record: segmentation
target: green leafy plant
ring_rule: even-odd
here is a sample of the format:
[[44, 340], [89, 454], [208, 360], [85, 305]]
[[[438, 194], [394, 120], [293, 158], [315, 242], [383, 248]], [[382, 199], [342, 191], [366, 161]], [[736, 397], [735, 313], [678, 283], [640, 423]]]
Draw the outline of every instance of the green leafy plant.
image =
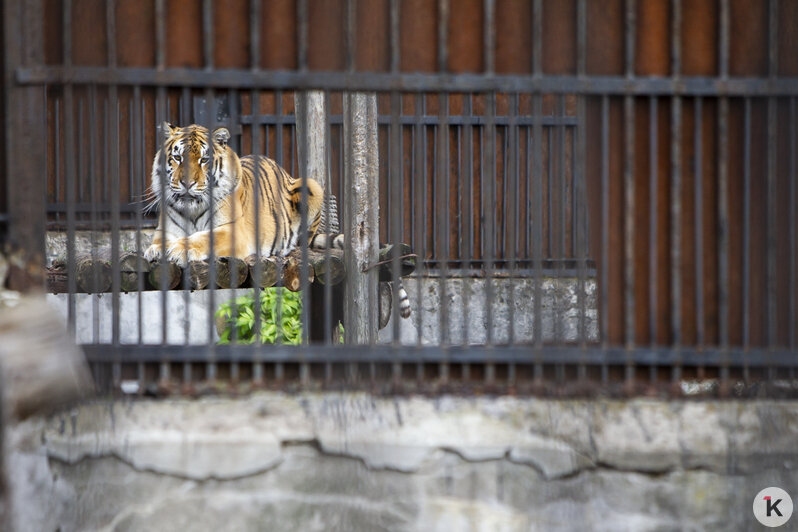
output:
[[[260, 296], [260, 342], [265, 343], [277, 343], [278, 337], [283, 344], [299, 345], [302, 340], [302, 326], [301, 321], [302, 303], [301, 294], [277, 287], [262, 289]], [[221, 305], [216, 312], [217, 326], [220, 336], [219, 344], [230, 344], [234, 338], [236, 342], [246, 344], [254, 343], [257, 334], [256, 327], [254, 293], [249, 293]], [[280, 322], [278, 325], [278, 299], [281, 299], [279, 318]]]

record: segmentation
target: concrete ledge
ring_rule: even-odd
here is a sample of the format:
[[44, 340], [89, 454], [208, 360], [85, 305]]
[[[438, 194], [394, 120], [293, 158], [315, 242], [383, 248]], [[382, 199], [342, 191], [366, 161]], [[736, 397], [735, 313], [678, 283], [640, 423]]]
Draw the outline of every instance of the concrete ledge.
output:
[[11, 429], [9, 462], [18, 530], [266, 530], [501, 530], [738, 529], [752, 526], [751, 503], [758, 490], [773, 484], [798, 495], [798, 403], [771, 401], [737, 402], [619, 401], [558, 401], [523, 398], [378, 398], [358, 393], [299, 394], [263, 393], [239, 399], [218, 398], [127, 402], [97, 401], [48, 419], [32, 420]]

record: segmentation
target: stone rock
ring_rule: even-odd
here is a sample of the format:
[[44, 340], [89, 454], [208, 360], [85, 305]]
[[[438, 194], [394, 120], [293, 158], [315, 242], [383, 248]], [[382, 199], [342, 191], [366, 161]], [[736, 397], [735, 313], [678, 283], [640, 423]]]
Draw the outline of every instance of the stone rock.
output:
[[47, 419], [35, 418], [10, 428], [7, 439], [9, 477], [18, 532], [101, 530], [105, 531], [332, 530], [350, 531], [515, 530], [734, 530], [755, 528], [750, 504], [762, 486], [779, 486], [791, 493], [798, 493], [796, 437], [798, 408], [791, 402], [551, 400], [509, 397], [384, 398], [361, 393], [306, 393], [295, 395], [268, 392], [237, 399], [94, 401]]

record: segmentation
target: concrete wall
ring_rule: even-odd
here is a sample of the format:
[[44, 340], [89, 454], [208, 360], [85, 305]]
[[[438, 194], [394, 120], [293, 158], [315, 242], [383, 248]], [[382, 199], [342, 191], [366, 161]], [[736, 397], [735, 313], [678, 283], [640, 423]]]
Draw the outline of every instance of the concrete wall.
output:
[[[486, 283], [485, 279], [451, 279], [441, 285], [437, 277], [425, 277], [420, 280], [411, 278], [403, 280], [409, 295], [412, 313], [408, 319], [400, 319], [399, 338], [402, 344], [415, 345], [420, 341], [425, 345], [437, 345], [442, 339], [442, 331], [446, 331], [448, 342], [454, 344], [485, 344], [489, 323], [487, 314]], [[120, 342], [124, 344], [147, 343], [160, 343], [164, 340], [162, 324], [167, 323], [165, 343], [204, 345], [219, 338], [214, 331], [209, 331], [208, 313], [248, 290], [215, 290], [212, 305], [209, 290], [192, 292], [170, 291], [163, 296], [159, 291], [119, 294]], [[580, 337], [580, 324], [584, 318], [584, 331], [588, 341], [597, 341], [598, 326], [595, 280], [585, 282], [585, 314], [581, 317], [578, 294], [579, 284], [578, 279], [546, 277], [541, 282], [541, 329], [544, 341], [577, 341]], [[493, 314], [491, 320], [494, 342], [531, 343], [534, 339], [534, 306], [535, 280], [526, 278], [492, 280]], [[76, 338], [79, 343], [110, 343], [112, 327], [112, 294], [76, 294]], [[48, 294], [47, 299], [66, 319], [68, 304], [67, 294]], [[378, 338], [381, 343], [392, 342], [394, 315], [380, 332]], [[448, 308], [448, 327], [441, 323], [442, 285]], [[164, 296], [166, 307], [165, 317], [161, 309]]]
[[498, 530], [736, 530], [758, 528], [751, 511], [754, 495], [765, 486], [779, 486], [798, 496], [798, 404], [773, 401], [733, 402], [598, 401], [560, 401], [514, 398], [382, 398], [361, 394], [299, 394], [264, 393], [238, 399], [98, 401], [46, 419], [34, 419], [12, 428], [8, 438], [15, 518], [19, 531], [136, 531], [337, 530], [346, 531], [405, 530], [423, 531]]

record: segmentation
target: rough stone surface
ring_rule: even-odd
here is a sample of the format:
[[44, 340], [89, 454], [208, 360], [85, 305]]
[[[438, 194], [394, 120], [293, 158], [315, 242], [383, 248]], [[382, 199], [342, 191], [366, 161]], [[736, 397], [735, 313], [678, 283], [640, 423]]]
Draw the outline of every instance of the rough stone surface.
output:
[[356, 531], [567, 530], [732, 530], [754, 528], [751, 501], [761, 488], [774, 485], [798, 494], [797, 404], [777, 401], [730, 402], [628, 401], [560, 401], [514, 398], [385, 398], [356, 393], [300, 394], [262, 393], [239, 399], [96, 401], [46, 419], [33, 419], [10, 428], [8, 439], [8, 461], [16, 523], [19, 531], [326, 530]]

